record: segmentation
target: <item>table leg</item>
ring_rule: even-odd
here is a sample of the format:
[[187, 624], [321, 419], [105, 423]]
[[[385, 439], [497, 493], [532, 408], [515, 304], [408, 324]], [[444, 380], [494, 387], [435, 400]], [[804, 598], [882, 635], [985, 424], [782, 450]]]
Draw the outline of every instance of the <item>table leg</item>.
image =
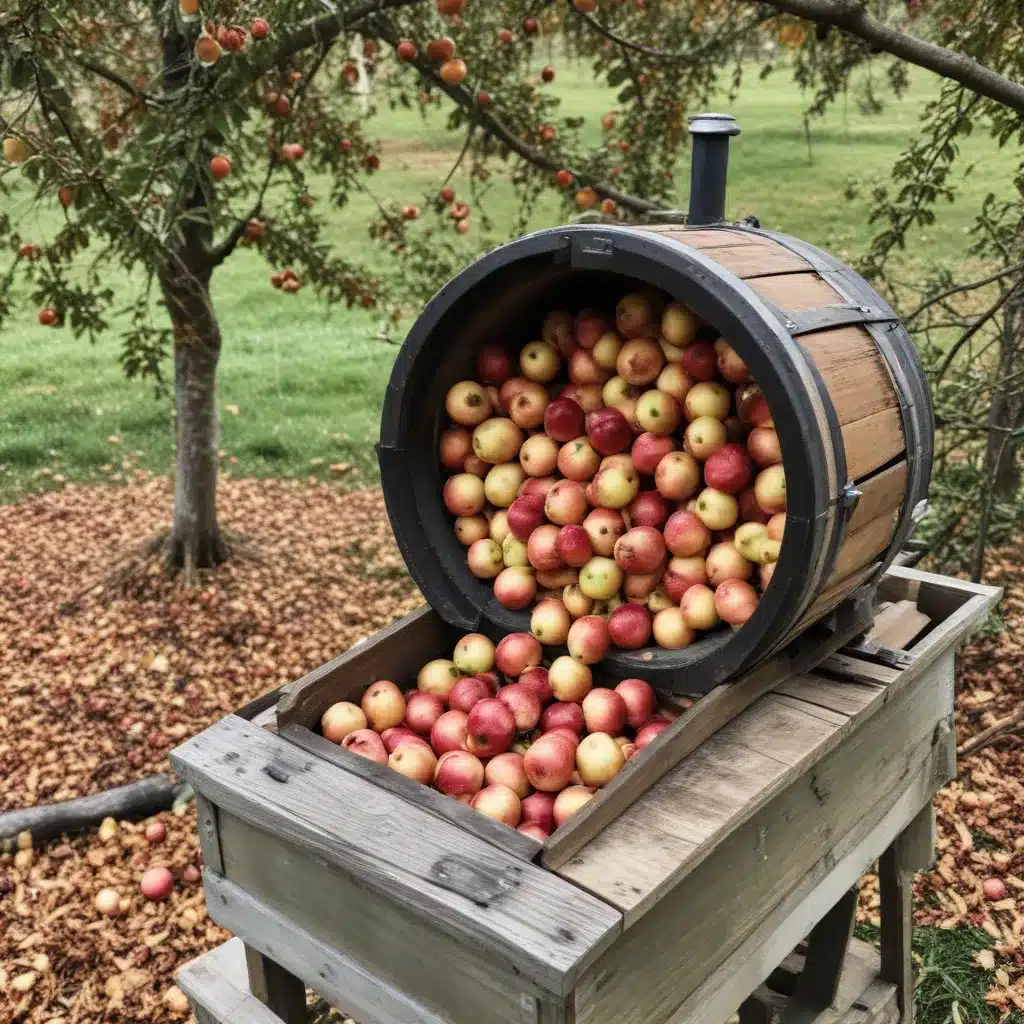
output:
[[780, 1024], [802, 1024], [815, 1020], [820, 1013], [832, 1005], [836, 998], [854, 924], [857, 900], [857, 889], [851, 887], [825, 915], [812, 930], [808, 938], [804, 965], [796, 980], [793, 993], [780, 1020]]
[[934, 808], [930, 805], [923, 809], [883, 854], [879, 862], [879, 877], [881, 932], [880, 938], [881, 978], [896, 985], [901, 1024], [912, 1024], [914, 1016], [913, 1005], [914, 976], [911, 951], [913, 916], [912, 893], [912, 874], [929, 865], [934, 857], [935, 840]]
[[245, 945], [245, 956], [251, 993], [281, 1018], [283, 1024], [307, 1024], [308, 1020], [304, 982], [254, 948]]

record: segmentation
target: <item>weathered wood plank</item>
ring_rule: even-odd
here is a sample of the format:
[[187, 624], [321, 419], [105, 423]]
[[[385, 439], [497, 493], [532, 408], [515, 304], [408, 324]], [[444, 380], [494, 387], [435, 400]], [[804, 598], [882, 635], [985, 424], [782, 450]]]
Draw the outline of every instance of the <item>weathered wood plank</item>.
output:
[[282, 1024], [306, 1024], [309, 1018], [306, 1003], [304, 982], [255, 947], [245, 945], [245, 958], [250, 992], [279, 1018]]
[[877, 684], [869, 684], [849, 682], [838, 682], [818, 675], [807, 675], [795, 677], [781, 684], [774, 692], [798, 699], [806, 703], [848, 716], [859, 714], [874, 700], [884, 692], [884, 687]]
[[[724, 828], [715, 842], [704, 842], [666, 883], [659, 900], [644, 913], [580, 979], [576, 1004], [579, 1024], [613, 1020], [620, 1024], [640, 1024], [663, 1019], [755, 930], [764, 917], [818, 864], [832, 864], [837, 836], [878, 809], [891, 807], [916, 771], [931, 758], [933, 745], [942, 739], [937, 724], [947, 721], [952, 712], [952, 658], [893, 694], [884, 706], [886, 713], [866, 715], [843, 742], [806, 767], [802, 774], [735, 828]], [[604, 895], [604, 876], [613, 865], [636, 855], [614, 842], [618, 829], [612, 824], [561, 872], [575, 882], [584, 865], [591, 868], [586, 887]], [[908, 814], [912, 816], [940, 783], [933, 781]], [[643, 799], [627, 815], [635, 826], [642, 821]], [[854, 883], [856, 874], [844, 882], [840, 892]]]
[[177, 972], [176, 982], [189, 998], [200, 1022], [208, 1020], [216, 1024], [281, 1024], [281, 1019], [249, 992], [245, 960], [245, 950], [241, 939], [233, 938], [215, 949], [188, 963]]
[[918, 610], [916, 603], [908, 600], [891, 603], [879, 612], [870, 630], [866, 633], [867, 638], [892, 649], [901, 650], [907, 647], [922, 631], [930, 623], [930, 618]]
[[824, 660], [819, 668], [819, 672], [828, 672], [844, 681], [889, 686], [902, 676], [902, 670], [876, 664], [853, 656], [837, 653]]
[[[315, 983], [315, 989], [333, 1005], [355, 1015], [361, 1024], [447, 1024], [447, 1019], [432, 1012], [398, 990], [385, 979], [372, 973], [338, 949], [317, 939], [286, 916], [254, 898], [243, 889], [227, 880], [207, 873], [204, 879], [211, 916], [229, 930], [248, 937], [249, 942], [264, 952], [271, 950], [278, 961], [294, 973], [309, 976]], [[247, 1007], [254, 1003], [267, 1012], [256, 999], [248, 995]], [[244, 957], [242, 957], [241, 977], [235, 984], [244, 983]], [[249, 1024], [249, 1018], [238, 1018], [237, 1024]], [[192, 993], [181, 978], [182, 986], [191, 997]], [[262, 1024], [260, 1018], [254, 1016], [251, 1024]], [[278, 1019], [266, 1024], [281, 1024]]]
[[[656, 1019], [671, 1024], [708, 1024], [725, 1020], [859, 877], [941, 785], [952, 741], [950, 732], [916, 737], [897, 753], [896, 725], [913, 722], [916, 690], [907, 693], [903, 712], [890, 720], [891, 731], [882, 756], [889, 768], [852, 781], [841, 773], [859, 770], [842, 754], [849, 749], [858, 758], [868, 757], [869, 749], [854, 751], [855, 741], [883, 718], [872, 719], [831, 756], [831, 762], [773, 802], [763, 813], [732, 835], [720, 855], [696, 872], [638, 926], [628, 931], [581, 980], [577, 1001], [578, 1024], [614, 1021], [618, 1024], [643, 1024]], [[813, 781], [822, 798], [807, 789], [802, 812], [794, 799], [802, 786]], [[868, 795], [859, 788], [872, 781], [879, 783]], [[928, 708], [929, 722], [939, 708]]]
[[847, 524], [847, 532], [853, 532], [865, 525], [873, 518], [883, 512], [901, 507], [905, 497], [908, 469], [906, 459], [901, 461], [876, 474], [858, 485], [862, 495]]
[[750, 283], [753, 290], [763, 299], [784, 311], [798, 311], [836, 304], [843, 301], [842, 296], [815, 272], [804, 274], [787, 274], [756, 278]]
[[900, 412], [898, 408], [889, 408], [846, 424], [841, 429], [846, 456], [848, 476], [855, 481], [881, 468], [902, 453], [905, 449]]
[[[543, 987], [563, 996], [571, 987], [578, 970], [608, 944], [621, 927], [619, 915], [596, 899], [582, 897], [555, 876], [513, 857], [377, 787], [304, 752], [272, 734], [230, 716], [172, 752], [175, 769], [219, 807], [323, 858], [387, 897], [404, 903], [414, 912], [432, 921], [435, 927], [465, 941], [482, 943]], [[452, 883], [437, 872], [459, 871], [462, 864], [475, 865], [467, 881], [452, 892]]]
[[854, 532], [847, 534], [843, 542], [831, 574], [826, 582], [826, 587], [843, 580], [860, 568], [877, 560], [875, 557], [885, 550], [889, 545], [898, 523], [898, 509], [891, 509], [877, 516]]

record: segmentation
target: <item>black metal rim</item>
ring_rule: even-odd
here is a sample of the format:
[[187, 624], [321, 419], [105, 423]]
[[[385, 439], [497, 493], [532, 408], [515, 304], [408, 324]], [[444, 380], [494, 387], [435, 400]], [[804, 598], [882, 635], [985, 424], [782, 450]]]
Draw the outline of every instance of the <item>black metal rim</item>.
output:
[[787, 474], [787, 530], [777, 569], [756, 613], [740, 631], [711, 637], [679, 652], [655, 647], [633, 652], [616, 651], [603, 666], [612, 678], [639, 674], [681, 692], [702, 693], [764, 657], [796, 621], [795, 610], [806, 603], [807, 568], [819, 563], [825, 538], [822, 526], [837, 482], [829, 479], [818, 423], [807, 392], [808, 359], [768, 308], [746, 284], [697, 250], [658, 234], [628, 229], [573, 226], [539, 232], [492, 251], [457, 276], [432, 299], [410, 331], [394, 369], [384, 404], [379, 453], [386, 504], [398, 542], [412, 575], [433, 607], [454, 626], [502, 633], [529, 629], [529, 611], [514, 612], [497, 605], [489, 583], [472, 577], [439, 496], [443, 479], [434, 454], [444, 406], [435, 402], [434, 423], [417, 422], [412, 380], [441, 379], [445, 321], [470, 305], [476, 288], [520, 261], [547, 254], [574, 267], [600, 269], [658, 287], [714, 325], [747, 362], [774, 410]]

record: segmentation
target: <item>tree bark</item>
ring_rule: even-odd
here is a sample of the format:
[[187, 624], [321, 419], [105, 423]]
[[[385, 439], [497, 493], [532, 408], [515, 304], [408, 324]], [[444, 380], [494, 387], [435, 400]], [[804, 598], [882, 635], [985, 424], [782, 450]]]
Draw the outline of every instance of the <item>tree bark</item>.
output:
[[985, 461], [991, 472], [993, 495], [997, 501], [1013, 501], [1022, 486], [1019, 447], [1007, 440], [1007, 432], [1020, 428], [1024, 414], [1024, 397], [1021, 383], [1015, 379], [1024, 369], [1024, 291], [1019, 287], [1007, 301], [1000, 347], [997, 388], [993, 396], [989, 418], [990, 431]]
[[221, 348], [221, 334], [209, 296], [209, 271], [186, 275], [183, 280], [167, 275], [161, 283], [174, 329], [174, 381], [176, 424], [176, 463], [174, 517], [170, 540], [169, 560], [172, 567], [183, 569], [187, 580], [196, 569], [214, 568], [227, 559], [227, 550], [219, 528], [217, 516], [217, 494], [219, 431], [217, 400], [217, 370]]

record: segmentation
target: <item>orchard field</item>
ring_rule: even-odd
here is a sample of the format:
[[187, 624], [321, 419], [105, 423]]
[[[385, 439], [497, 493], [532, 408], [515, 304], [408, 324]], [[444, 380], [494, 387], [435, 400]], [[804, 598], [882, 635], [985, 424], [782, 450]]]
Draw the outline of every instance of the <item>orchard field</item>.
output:
[[[341, 476], [354, 483], [370, 483], [375, 475], [373, 451], [380, 401], [400, 335], [382, 341], [377, 320], [363, 311], [325, 310], [310, 289], [290, 296], [269, 287], [270, 268], [252, 251], [238, 252], [216, 275], [213, 294], [226, 339], [220, 377], [224, 469], [236, 476]], [[910, 92], [901, 100], [888, 100], [881, 114], [863, 114], [854, 95], [805, 128], [803, 113], [807, 100], [782, 71], [762, 82], [751, 67], [735, 99], [721, 94], [710, 106], [734, 113], [744, 130], [731, 149], [729, 215], [757, 214], [763, 226], [800, 236], [854, 262], [875, 232], [866, 215], [872, 180], [883, 178], [914, 131], [921, 109], [935, 94], [934, 80], [922, 73], [912, 75]], [[120, 345], [115, 328], [95, 345], [35, 324], [35, 310], [29, 304], [9, 324], [0, 343], [0, 501], [64, 480], [120, 479], [123, 460], [162, 474], [173, 467], [170, 399], [154, 397], [150, 383], [125, 382], [118, 361]], [[374, 123], [385, 146], [381, 172], [368, 180], [374, 195], [360, 194], [332, 220], [340, 245], [371, 246], [364, 229], [376, 202], [418, 203], [438, 189], [458, 156], [464, 137], [446, 130], [444, 112], [381, 111]], [[961, 200], [940, 210], [937, 222], [919, 238], [911, 258], [923, 265], [932, 261], [963, 262], [970, 219], [985, 194], [1010, 182], [1015, 158], [983, 137], [971, 139], [974, 172], [955, 182]], [[601, 114], [614, 106], [614, 96], [594, 83], [584, 66], [564, 66], [554, 57], [559, 76], [552, 87], [563, 97], [563, 109], [586, 116], [595, 139]], [[508, 237], [515, 213], [511, 185], [494, 181], [486, 211], [494, 226], [486, 236], [493, 244]], [[558, 224], [564, 215], [548, 193], [533, 214], [531, 228]], [[28, 217], [43, 237], [54, 227], [57, 210], [42, 207]], [[467, 260], [483, 246], [479, 217], [466, 243]], [[684, 207], [689, 170], [681, 164], [676, 175]], [[14, 198], [19, 212], [32, 206], [27, 192]], [[852, 182], [861, 184], [861, 198], [846, 197]], [[457, 172], [452, 184], [466, 183]]]

